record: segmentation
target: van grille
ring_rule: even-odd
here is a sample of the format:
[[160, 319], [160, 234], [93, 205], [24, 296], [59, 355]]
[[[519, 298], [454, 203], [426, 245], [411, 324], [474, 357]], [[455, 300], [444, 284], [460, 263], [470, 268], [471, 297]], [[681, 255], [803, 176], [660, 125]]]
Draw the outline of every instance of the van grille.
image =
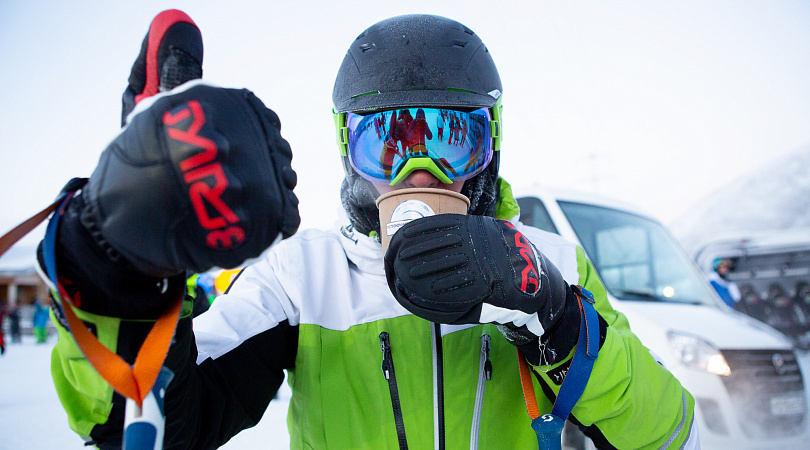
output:
[[737, 412], [741, 427], [748, 436], [754, 438], [781, 437], [799, 434], [804, 431], [807, 412], [802, 375], [795, 355], [790, 350], [723, 350], [722, 352], [731, 370], [731, 375], [722, 377]]

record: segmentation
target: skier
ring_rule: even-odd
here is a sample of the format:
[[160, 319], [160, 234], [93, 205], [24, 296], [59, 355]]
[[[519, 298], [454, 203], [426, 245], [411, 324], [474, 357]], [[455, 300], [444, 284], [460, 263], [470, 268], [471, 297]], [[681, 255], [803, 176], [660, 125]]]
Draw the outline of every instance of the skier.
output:
[[444, 117], [445, 113], [443, 110], [437, 115], [436, 119], [437, 137], [439, 142], [443, 141], [443, 132], [445, 125], [445, 121]]
[[733, 266], [733, 262], [727, 258], [716, 258], [713, 262], [712, 266], [713, 270], [709, 273], [708, 278], [713, 287], [725, 304], [731, 308], [735, 308], [735, 305], [740, 301], [741, 297], [740, 289], [735, 282], [728, 279], [728, 275]]
[[47, 327], [49, 322], [48, 303], [37, 299], [35, 301], [35, 310], [33, 315], [32, 324], [34, 336], [37, 343], [46, 343], [48, 339], [49, 333]]
[[195, 317], [208, 310], [213, 299], [209, 299], [209, 294], [213, 288], [213, 282], [210, 274], [191, 274], [186, 281], [186, 293], [194, 299], [192, 317]]
[[5, 343], [3, 331], [3, 324], [5, 317], [7, 314], [7, 309], [4, 303], [0, 303], [0, 355], [3, 355], [5, 352]]
[[416, 112], [414, 120], [409, 124], [408, 133], [410, 145], [409, 154], [415, 156], [428, 156], [427, 148], [425, 144], [426, 139], [430, 141], [433, 137], [432, 132], [426, 120], [425, 113], [422, 108], [418, 108]]
[[[170, 177], [142, 178], [143, 166], [116, 163], [149, 151], [149, 144], [171, 155], [160, 119], [179, 115], [185, 102], [203, 102], [223, 145], [260, 140], [275, 168], [265, 181], [278, 203], [232, 204], [262, 215], [237, 216], [247, 232], [263, 227], [271, 237], [286, 237], [239, 274], [228, 291], [193, 321], [184, 313], [165, 363], [175, 374], [166, 394], [166, 448], [213, 448], [258, 422], [287, 373], [292, 391], [288, 421], [292, 448], [429, 448], [433, 447], [536, 448], [537, 440], [524, 405], [515, 347], [519, 347], [533, 368], [540, 410], [550, 411], [579, 340], [582, 290], [569, 286], [579, 284], [593, 293], [599, 315], [590, 344], [601, 347], [587, 386], [570, 416], [598, 445], [614, 448], [694, 448], [699, 445], [693, 397], [657, 363], [630, 330], [624, 316], [611, 308], [604, 289], [581, 249], [559, 237], [522, 225], [508, 184], [498, 176], [500, 135], [488, 135], [479, 170], [463, 173], [467, 161], [455, 161], [459, 175], [445, 183], [436, 178], [439, 170], [429, 162], [408, 173], [393, 173], [382, 179], [355, 169], [358, 156], [379, 164], [379, 156], [340, 141], [345, 178], [341, 188], [346, 223], [334, 231], [306, 230], [289, 237], [299, 225], [287, 146], [278, 134], [278, 120], [235, 133], [219, 110], [238, 115], [239, 125], [253, 118], [218, 97], [223, 90], [190, 82], [164, 95], [147, 108], [139, 105], [123, 132], [102, 156], [99, 167], [119, 171], [114, 178], [99, 168], [67, 206], [56, 243], [57, 267], [69, 293], [81, 296], [80, 317], [130, 360], [144, 339], [145, 320], [157, 317], [185, 283], [185, 270], [235, 266], [233, 259], [258, 256], [263, 247], [211, 250], [190, 221], [171, 228], [190, 209], [174, 180], [183, 170], [174, 160], [165, 163]], [[501, 82], [494, 62], [478, 36], [458, 22], [435, 15], [396, 16], [371, 26], [351, 46], [337, 74], [333, 95], [339, 130], [357, 124], [357, 111], [373, 116], [381, 110], [456, 109], [456, 115], [483, 114], [495, 122], [500, 116]], [[55, 348], [54, 380], [75, 431], [101, 447], [120, 444], [122, 400], [75, 358], [76, 346], [60, 323], [60, 339]], [[413, 221], [396, 233], [385, 256], [381, 250], [377, 195], [405, 187], [428, 187], [464, 193], [470, 200], [469, 215], [439, 215]], [[158, 28], [167, 34], [145, 40], [144, 47], [182, 44], [182, 35], [199, 33], [185, 22]], [[151, 191], [172, 193], [139, 202], [149, 184], [160, 184]], [[130, 81], [136, 94], [141, 89], [137, 60]], [[465, 236], [446, 248], [435, 236], [453, 236]], [[242, 176], [235, 162], [225, 162], [228, 175]], [[456, 266], [443, 268], [431, 259], [438, 254]], [[159, 70], [162, 63], [146, 67], [146, 78]], [[265, 242], [245, 236], [245, 245]], [[416, 251], [432, 245], [436, 252]]]
[[11, 308], [9, 315], [10, 328], [11, 338], [11, 343], [20, 343], [22, 342], [20, 322], [21, 317], [20, 306], [17, 302]]

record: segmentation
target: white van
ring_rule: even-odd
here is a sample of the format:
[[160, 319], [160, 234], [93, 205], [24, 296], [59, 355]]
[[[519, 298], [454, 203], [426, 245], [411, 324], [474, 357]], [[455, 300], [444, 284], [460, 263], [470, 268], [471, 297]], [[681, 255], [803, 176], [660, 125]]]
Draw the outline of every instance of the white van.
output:
[[810, 438], [805, 390], [801, 371], [790, 341], [774, 329], [725, 306], [696, 265], [661, 223], [633, 206], [589, 194], [533, 187], [513, 190], [521, 209], [521, 222], [553, 232], [581, 245], [594, 265], [608, 292], [611, 304], [626, 315], [633, 331], [651, 351], [682, 383], [696, 399], [696, 412], [703, 448], [807, 448]]

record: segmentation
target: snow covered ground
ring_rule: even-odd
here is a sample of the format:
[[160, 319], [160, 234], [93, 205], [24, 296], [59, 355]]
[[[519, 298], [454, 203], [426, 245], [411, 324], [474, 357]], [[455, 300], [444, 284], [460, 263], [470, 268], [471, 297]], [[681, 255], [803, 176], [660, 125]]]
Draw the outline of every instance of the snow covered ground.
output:
[[[24, 336], [22, 344], [7, 344], [5, 354], [0, 357], [0, 450], [41, 449], [86, 449], [83, 441], [69, 428], [66, 415], [59, 401], [50, 377], [50, 352], [57, 339], [53, 336], [47, 344], [36, 344], [31, 336]], [[290, 395], [289, 387], [285, 383], [279, 393], [279, 398], [273, 401], [261, 421], [256, 427], [243, 431], [221, 448], [233, 450], [261, 450], [289, 448], [289, 438], [286, 426], [286, 413]]]

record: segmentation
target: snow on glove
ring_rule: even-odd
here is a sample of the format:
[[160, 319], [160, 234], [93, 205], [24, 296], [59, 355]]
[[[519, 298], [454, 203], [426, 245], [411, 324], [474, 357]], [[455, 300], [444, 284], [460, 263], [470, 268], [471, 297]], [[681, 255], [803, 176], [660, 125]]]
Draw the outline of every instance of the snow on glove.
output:
[[112, 260], [124, 259], [140, 272], [154, 276], [170, 276], [186, 270], [204, 272], [214, 267], [231, 268], [259, 255], [279, 237], [291, 236], [299, 226], [298, 201], [292, 190], [296, 184], [296, 175], [290, 165], [292, 154], [288, 143], [281, 137], [279, 118], [248, 90], [225, 89], [198, 83], [156, 99], [152, 105], [132, 117], [130, 123], [102, 154], [98, 165], [81, 193], [84, 205], [80, 215], [82, 224]]
[[124, 126], [128, 115], [140, 101], [158, 93], [170, 90], [188, 81], [202, 77], [203, 45], [201, 33], [194, 21], [182, 11], [174, 9], [161, 12], [152, 21], [142, 44], [140, 52], [132, 67], [127, 86], [122, 97], [122, 110], [121, 125]]
[[[385, 256], [385, 270], [390, 289], [400, 304], [412, 313], [433, 322], [449, 324], [497, 323], [507, 339], [524, 351], [531, 362], [537, 364], [540, 354], [538, 337], [562, 328], [561, 336], [570, 350], [577, 341], [579, 317], [572, 291], [555, 266], [541, 253], [509, 222], [484, 216], [443, 214], [414, 220], [401, 228], [392, 238]], [[565, 328], [558, 325], [561, 321], [566, 322]]]

